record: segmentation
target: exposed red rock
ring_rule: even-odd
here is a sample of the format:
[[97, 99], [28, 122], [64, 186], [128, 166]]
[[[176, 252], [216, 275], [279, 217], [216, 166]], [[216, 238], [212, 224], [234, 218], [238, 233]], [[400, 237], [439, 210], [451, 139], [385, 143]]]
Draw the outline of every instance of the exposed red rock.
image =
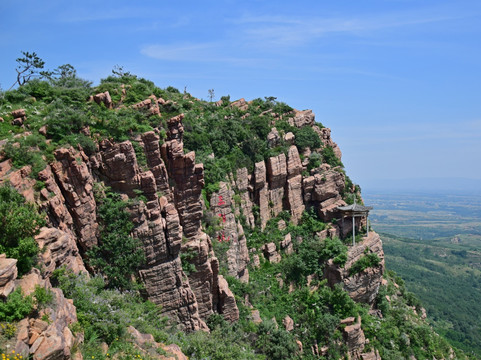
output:
[[17, 259], [7, 258], [5, 254], [0, 254], [0, 297], [5, 298], [14, 290], [15, 286], [15, 281], [17, 277], [17, 266], [16, 268]]
[[113, 106], [112, 100], [110, 95], [108, 91], [103, 92], [105, 93], [100, 93], [93, 96], [93, 100], [98, 104], [99, 104], [103, 103], [107, 108], [111, 109]]
[[[380, 286], [382, 281], [382, 277], [384, 270], [384, 255], [382, 247], [382, 242], [378, 234], [371, 231], [368, 237], [365, 237], [363, 241], [349, 248], [347, 261], [344, 267], [342, 268], [335, 264], [330, 260], [325, 270], [325, 276], [331, 286], [339, 282], [349, 294], [352, 299], [357, 302], [361, 302], [373, 305]], [[349, 271], [352, 265], [362, 257], [366, 250], [377, 254], [381, 261], [378, 266], [368, 268], [358, 274], [350, 275]]]
[[87, 158], [82, 152], [79, 153], [72, 149], [59, 148], [55, 153], [56, 161], [52, 165], [52, 169], [69, 211], [72, 218], [78, 242], [85, 250], [97, 244], [97, 236], [98, 226], [96, 216], [96, 203], [94, 198], [93, 189], [94, 181], [86, 162]]

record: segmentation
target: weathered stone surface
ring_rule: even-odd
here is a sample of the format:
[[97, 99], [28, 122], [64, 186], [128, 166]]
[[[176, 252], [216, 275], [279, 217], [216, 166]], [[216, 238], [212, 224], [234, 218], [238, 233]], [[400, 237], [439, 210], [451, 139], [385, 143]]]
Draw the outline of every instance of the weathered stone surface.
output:
[[26, 201], [33, 203], [35, 202], [34, 191], [34, 186], [36, 181], [30, 177], [31, 171], [31, 166], [29, 165], [22, 168], [18, 170], [9, 172], [11, 168], [8, 161], [5, 167], [2, 172], [5, 172], [1, 182], [3, 182], [6, 180], [10, 182], [10, 185], [14, 187], [21, 195], [25, 197]]
[[234, 295], [230, 289], [229, 289], [227, 281], [223, 277], [222, 275], [219, 275], [218, 280], [219, 291], [218, 308], [218, 312], [224, 316], [227, 321], [232, 322], [239, 320], [239, 311], [237, 307]]
[[79, 153], [72, 149], [61, 148], [54, 153], [57, 161], [52, 164], [52, 169], [55, 175], [57, 182], [66, 202], [67, 207], [72, 217], [79, 244], [85, 249], [97, 245], [97, 236], [98, 226], [96, 216], [96, 204], [93, 193], [93, 178], [85, 162], [86, 158], [85, 154]]
[[349, 355], [354, 358], [359, 359], [360, 355], [363, 350], [365, 346], [365, 336], [363, 331], [361, 328], [361, 319], [362, 318], [358, 317], [357, 322], [351, 325], [346, 326], [343, 330], [343, 337], [346, 344], [348, 348]]
[[286, 316], [283, 320], [283, 324], [285, 328], [285, 330], [289, 332], [293, 330], [294, 328], [294, 322], [292, 318], [288, 315], [286, 315]]
[[270, 209], [271, 216], [275, 217], [283, 210], [284, 194], [284, 188], [287, 177], [287, 166], [286, 157], [282, 152], [280, 155], [273, 157], [269, 158], [267, 162], [267, 175], [269, 186], [269, 201], [268, 205]]
[[113, 106], [112, 100], [110, 95], [108, 91], [106, 91], [102, 93], [99, 93], [93, 96], [93, 100], [98, 104], [99, 104], [103, 103], [107, 108], [111, 109]]
[[273, 148], [279, 145], [280, 143], [281, 138], [276, 128], [274, 128], [276, 127], [272, 128], [270, 133], [267, 136], [267, 141], [270, 148]]
[[50, 166], [48, 166], [38, 174], [39, 180], [44, 182], [45, 188], [40, 191], [40, 208], [47, 213], [47, 223], [49, 227], [55, 227], [65, 232], [69, 233], [72, 237], [77, 238], [73, 224], [73, 219], [66, 205], [66, 201], [57, 183], [54, 175]]
[[169, 185], [169, 179], [167, 169], [164, 162], [161, 157], [161, 152], [159, 143], [160, 137], [152, 131], [142, 134], [142, 140], [144, 144], [144, 150], [147, 158], [147, 162], [150, 169], [154, 175], [158, 191], [160, 192], [161, 196], [165, 196], [169, 201], [169, 202], [173, 202], [173, 194], [171, 189]]
[[262, 250], [267, 260], [272, 263], [277, 263], [281, 261], [281, 257], [279, 253], [277, 251], [275, 243], [271, 242], [264, 245], [263, 244]]
[[[33, 270], [16, 283], [21, 287], [23, 292], [27, 295], [32, 293], [37, 285], [38, 286], [45, 288], [52, 293], [54, 298], [51, 304], [42, 309], [32, 317], [24, 319], [19, 323], [15, 351], [24, 357], [30, 356], [36, 360], [59, 359], [71, 359], [71, 350], [74, 344], [82, 341], [82, 336], [76, 338], [69, 329], [69, 325], [77, 321], [76, 309], [71, 300], [67, 300], [60, 289], [52, 288], [50, 282], [41, 278], [40, 273], [37, 269]], [[47, 316], [49, 320], [48, 322], [41, 319], [43, 316]]]
[[80, 255], [74, 238], [67, 233], [57, 228], [47, 228], [43, 227], [35, 238], [40, 250], [39, 257], [40, 257], [39, 261], [42, 265], [43, 277], [49, 277], [55, 269], [64, 266], [68, 269], [77, 274], [81, 272], [87, 273], [82, 259]]
[[303, 200], [302, 175], [298, 175], [287, 180], [286, 190], [286, 194], [287, 206], [291, 213], [291, 221], [295, 224], [297, 224], [301, 218], [304, 211], [305, 207]]
[[[343, 269], [331, 261], [330, 259], [326, 267], [324, 276], [326, 277], [330, 286], [340, 282], [349, 295], [355, 302], [361, 302], [373, 305], [380, 286], [382, 281], [382, 277], [384, 270], [384, 255], [382, 247], [382, 242], [378, 234], [371, 231], [368, 237], [365, 237], [363, 241], [349, 248], [347, 261]], [[379, 265], [375, 267], [371, 267], [366, 269], [360, 273], [350, 276], [349, 271], [353, 264], [363, 256], [366, 250], [377, 254], [381, 261]]]
[[100, 149], [101, 151], [98, 157], [98, 161], [96, 170], [100, 173], [107, 183], [115, 190], [127, 193], [130, 197], [136, 197], [132, 190], [139, 186], [137, 176], [140, 172], [136, 156], [135, 151], [130, 141], [125, 141], [121, 143], [115, 143], [105, 140], [100, 143]]
[[239, 279], [243, 282], [248, 282], [249, 276], [247, 265], [249, 261], [248, 249], [247, 248], [246, 239], [242, 225], [236, 221], [235, 216], [232, 210], [234, 203], [233, 198], [235, 194], [226, 182], [219, 182], [219, 191], [212, 194], [210, 201], [210, 211], [213, 216], [219, 219], [219, 229], [216, 233], [213, 241], [229, 242], [229, 247], [227, 254], [227, 258], [229, 274]]
[[285, 235], [284, 240], [283, 239], [280, 243], [280, 248], [285, 251], [286, 254], [290, 254], [293, 253], [293, 245], [291, 235], [290, 233], [289, 233]]
[[372, 350], [368, 353], [363, 353], [360, 355], [360, 359], [363, 360], [381, 360], [381, 357], [378, 350]]
[[204, 173], [202, 164], [195, 164], [195, 153], [191, 152], [187, 154], [183, 154], [183, 143], [175, 139], [168, 141], [162, 145], [162, 152], [166, 157], [164, 160], [168, 168], [169, 178], [173, 180], [175, 184], [174, 191], [174, 202], [179, 214], [184, 234], [189, 239], [197, 236], [201, 231], [202, 206], [200, 198], [202, 189], [204, 185]]
[[297, 176], [301, 174], [302, 170], [302, 166], [298, 150], [296, 146], [291, 146], [289, 149], [287, 157], [287, 168], [288, 178], [290, 179]]
[[[127, 329], [128, 334], [130, 335], [132, 340], [135, 347], [146, 356], [156, 359], [165, 360], [188, 360], [188, 359], [178, 346], [179, 345], [173, 344], [167, 346], [156, 342], [154, 338], [151, 334], [146, 334], [140, 333], [137, 329], [130, 325]], [[167, 354], [165, 355], [159, 355], [160, 350], [164, 350]]]
[[246, 222], [252, 229], [255, 225], [255, 221], [254, 216], [252, 210], [253, 205], [249, 188], [253, 189], [249, 184], [249, 176], [247, 168], [242, 168], [237, 170], [236, 183], [237, 190], [239, 191], [240, 201], [240, 209], [246, 220]]
[[269, 193], [267, 184], [266, 179], [266, 168], [265, 163], [266, 162], [262, 161], [255, 164], [254, 177], [255, 201], [258, 204], [259, 208], [260, 225], [262, 230], [264, 229], [268, 221], [271, 217], [271, 213], [269, 207]]
[[206, 234], [202, 233], [198, 238], [194, 238], [182, 245], [181, 253], [193, 254], [193, 258], [189, 262], [195, 266], [196, 271], [188, 275], [190, 286], [194, 293], [198, 304], [199, 314], [202, 319], [206, 319], [217, 310], [218, 296], [218, 284], [219, 266], [218, 261], [215, 257], [212, 250], [212, 245], [209, 238]]
[[244, 98], [242, 98], [238, 100], [231, 103], [230, 106], [233, 107], [237, 107], [242, 110], [244, 110], [244, 111], [248, 109], [248, 105]]
[[345, 203], [342, 199], [341, 192], [343, 191], [345, 184], [344, 174], [334, 170], [328, 170], [303, 179], [303, 189], [304, 203], [308, 205], [312, 205], [317, 208], [319, 216], [325, 221], [329, 221], [338, 215], [337, 207], [345, 205]]
[[292, 145], [294, 145], [295, 141], [295, 135], [291, 132], [289, 132], [284, 135], [284, 140], [287, 144]]
[[325, 147], [330, 147], [333, 149], [334, 153], [339, 160], [341, 160], [342, 156], [341, 150], [340, 149], [338, 145], [332, 140], [331, 135], [331, 129], [327, 128], [325, 128], [319, 129], [316, 125], [312, 128], [319, 134], [321, 141]]
[[300, 128], [306, 126], [310, 126], [314, 125], [315, 121], [315, 116], [312, 110], [308, 110], [298, 111], [296, 109], [294, 117], [289, 119], [288, 121], [291, 126], [294, 126]]
[[17, 277], [17, 266], [16, 268], [17, 259], [7, 258], [5, 254], [0, 254], [0, 297], [6, 298], [15, 288], [15, 281]]
[[19, 109], [12, 111], [11, 114], [13, 118], [22, 118], [26, 116], [26, 112], [25, 109]]

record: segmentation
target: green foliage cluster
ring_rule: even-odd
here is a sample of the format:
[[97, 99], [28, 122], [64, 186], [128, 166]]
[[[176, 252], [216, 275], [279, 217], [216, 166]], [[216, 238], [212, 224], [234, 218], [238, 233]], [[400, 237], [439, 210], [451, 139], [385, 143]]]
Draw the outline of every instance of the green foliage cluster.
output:
[[370, 267], [374, 267], [378, 266], [381, 260], [380, 259], [376, 253], [371, 253], [367, 247], [365, 252], [364, 255], [353, 264], [349, 269], [349, 274], [352, 275], [357, 274], [361, 272]]
[[107, 192], [106, 197], [100, 201], [98, 208], [98, 215], [100, 228], [99, 245], [87, 251], [88, 260], [90, 265], [99, 270], [107, 276], [108, 287], [123, 290], [131, 289], [135, 286], [130, 279], [135, 276], [136, 272], [145, 260], [143, 249], [139, 240], [132, 237], [130, 234], [133, 228], [133, 224], [129, 214], [126, 210], [128, 203], [122, 200], [120, 194], [111, 192]]
[[[381, 234], [387, 262], [392, 269], [402, 276], [410, 290], [418, 297], [426, 309], [432, 325], [436, 332], [444, 336], [455, 346], [469, 353], [474, 352], [478, 359], [481, 353], [481, 325], [478, 319], [481, 308], [479, 300], [481, 293], [481, 269], [475, 265], [479, 258], [477, 251], [467, 251], [467, 258], [463, 257], [465, 253], [460, 250], [455, 250], [475, 245], [474, 240], [471, 244], [467, 241], [457, 244], [452, 244], [449, 238], [442, 242], [438, 241], [418, 240], [398, 237], [393, 235]], [[406, 295], [411, 302], [412, 306], [419, 306], [418, 302], [410, 295]]]
[[24, 296], [22, 292], [21, 288], [18, 288], [10, 294], [5, 301], [0, 301], [0, 321], [12, 322], [20, 320], [24, 318], [33, 311], [34, 301], [32, 296]]
[[88, 279], [84, 276], [67, 272], [63, 267], [54, 271], [53, 280], [55, 285], [61, 288], [67, 298], [73, 299], [77, 312], [79, 326], [77, 331], [84, 331], [86, 345], [91, 344], [94, 348], [99, 346], [102, 341], [110, 344], [120, 340], [125, 343], [127, 339], [126, 328], [131, 325], [141, 332], [152, 334], [158, 342], [166, 341], [168, 336], [164, 330], [166, 326], [166, 319], [160, 316], [160, 307], [143, 299], [134, 291], [120, 292], [114, 289], [108, 289], [103, 278], [95, 277]]
[[[362, 318], [362, 323], [366, 336], [371, 340], [369, 345], [379, 350], [382, 358], [390, 360], [414, 357], [418, 359], [422, 359], [445, 358], [449, 357], [451, 346], [444, 338], [436, 334], [430, 326], [416, 315], [411, 307], [412, 295], [408, 296], [406, 289], [403, 282], [399, 281], [398, 286], [393, 286], [396, 278], [392, 272], [387, 273], [388, 286], [381, 286], [377, 299], [377, 307], [382, 310], [383, 318], [381, 319], [364, 314]], [[455, 359], [464, 359], [467, 357], [463, 353], [456, 351]]]
[[17, 266], [20, 275], [27, 273], [34, 265], [36, 256], [38, 252], [38, 247], [33, 237], [44, 223], [44, 219], [37, 211], [33, 204], [27, 203], [23, 197], [13, 188], [9, 184], [0, 185], [0, 253], [4, 253], [10, 258], [18, 259]]

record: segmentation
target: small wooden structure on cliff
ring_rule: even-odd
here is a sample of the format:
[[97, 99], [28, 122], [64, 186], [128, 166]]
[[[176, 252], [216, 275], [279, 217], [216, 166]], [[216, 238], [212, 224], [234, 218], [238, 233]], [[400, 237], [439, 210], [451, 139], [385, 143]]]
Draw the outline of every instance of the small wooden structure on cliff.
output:
[[351, 205], [336, 207], [341, 213], [341, 232], [343, 232], [344, 226], [344, 217], [352, 217], [352, 225], [353, 247], [355, 244], [355, 217], [366, 217], [366, 222], [367, 236], [369, 233], [368, 215], [369, 211], [374, 207], [361, 205], [355, 202]]

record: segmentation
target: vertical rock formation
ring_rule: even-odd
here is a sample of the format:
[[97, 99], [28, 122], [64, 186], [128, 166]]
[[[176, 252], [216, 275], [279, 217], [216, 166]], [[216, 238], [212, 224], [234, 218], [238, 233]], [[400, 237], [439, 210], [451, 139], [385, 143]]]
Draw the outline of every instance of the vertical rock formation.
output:
[[214, 241], [226, 242], [230, 245], [227, 254], [227, 259], [229, 274], [239, 279], [244, 282], [248, 282], [249, 276], [247, 265], [249, 261], [248, 249], [247, 248], [246, 239], [242, 225], [236, 221], [236, 218], [233, 212], [234, 204], [233, 198], [234, 193], [228, 184], [224, 182], [220, 182], [220, 188], [218, 192], [212, 194], [210, 202], [210, 213], [218, 219], [220, 229], [216, 232]]
[[[363, 241], [348, 249], [348, 258], [344, 267], [342, 268], [335, 264], [330, 260], [327, 265], [325, 271], [325, 277], [328, 281], [329, 285], [333, 286], [335, 283], [340, 283], [354, 301], [361, 302], [373, 305], [380, 286], [382, 281], [382, 277], [384, 270], [384, 255], [382, 247], [382, 242], [378, 234], [374, 232], [370, 232], [368, 237], [365, 237]], [[356, 274], [350, 274], [350, 269], [366, 252], [376, 253], [381, 261], [377, 266], [368, 268], [361, 272]]]
[[[168, 177], [156, 177], [152, 171], [140, 172], [132, 144], [128, 141], [118, 144], [107, 142], [102, 142], [100, 157], [97, 169], [99, 176], [115, 189], [125, 192], [131, 196], [135, 196], [134, 189], [141, 190], [147, 201], [145, 205], [141, 200], [137, 202], [131, 209], [134, 225], [133, 236], [141, 240], [143, 244], [146, 257], [146, 264], [139, 272], [149, 298], [154, 303], [162, 305], [162, 312], [187, 330], [207, 329], [205, 323], [200, 319], [196, 298], [183, 271], [179, 255], [182, 239], [182, 230], [178, 213], [173, 203], [169, 202], [167, 197], [163, 196], [159, 198], [157, 192], [157, 182], [163, 189], [168, 189]], [[152, 165], [154, 170], [165, 168], [160, 157], [160, 152], [147, 150], [148, 162]]]
[[196, 297], [200, 316], [204, 321], [213, 313], [229, 314], [238, 313], [233, 293], [223, 291], [220, 297], [219, 278], [219, 266], [218, 261], [214, 254], [209, 236], [201, 230], [202, 211], [201, 194], [204, 183], [203, 164], [195, 164], [195, 152], [184, 154], [182, 138], [183, 130], [182, 122], [183, 116], [182, 114], [168, 120], [168, 141], [161, 148], [162, 157], [167, 165], [168, 175], [174, 185], [173, 193], [175, 206], [179, 214], [180, 222], [186, 241], [182, 246], [182, 253], [192, 254], [191, 262], [197, 270], [188, 275], [190, 286]]
[[305, 208], [302, 195], [302, 166], [299, 154], [296, 146], [292, 145], [289, 149], [287, 160], [287, 178], [286, 191], [287, 205], [291, 212], [291, 221], [296, 225], [300, 219]]
[[68, 209], [72, 218], [78, 242], [82, 248], [87, 249], [93, 246], [97, 245], [97, 234], [98, 226], [96, 216], [96, 205], [93, 193], [93, 179], [85, 160], [87, 160], [85, 154], [77, 152], [72, 149], [60, 148], [55, 153], [55, 157], [57, 161], [52, 164], [52, 168], [57, 182], [64, 198]]

